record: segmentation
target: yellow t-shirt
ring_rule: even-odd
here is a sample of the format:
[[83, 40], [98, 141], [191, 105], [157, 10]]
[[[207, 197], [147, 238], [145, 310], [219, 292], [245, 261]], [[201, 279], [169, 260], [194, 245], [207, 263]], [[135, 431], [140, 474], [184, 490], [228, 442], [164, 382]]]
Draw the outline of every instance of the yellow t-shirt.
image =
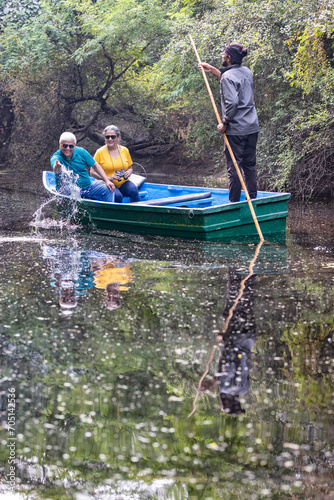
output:
[[[125, 172], [133, 163], [128, 149], [123, 146], [119, 146], [119, 154], [117, 158], [111, 157], [108, 150], [105, 145], [97, 150], [94, 156], [94, 160], [101, 165], [107, 176], [109, 177], [117, 171], [124, 169]], [[123, 177], [121, 181], [114, 180], [112, 181], [116, 187], [120, 187], [120, 186], [129, 179], [124, 180]]]

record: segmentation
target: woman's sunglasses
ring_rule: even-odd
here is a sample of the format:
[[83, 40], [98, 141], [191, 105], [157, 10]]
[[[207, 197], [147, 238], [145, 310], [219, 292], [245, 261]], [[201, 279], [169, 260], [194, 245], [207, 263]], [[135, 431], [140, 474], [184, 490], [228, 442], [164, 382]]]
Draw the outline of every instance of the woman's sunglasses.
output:
[[71, 145], [67, 144], [62, 144], [61, 146], [65, 149], [69, 148], [70, 149], [74, 149], [74, 145], [70, 144]]
[[108, 140], [109, 139], [113, 139], [113, 140], [117, 138], [117, 135], [107, 135], [104, 137]]

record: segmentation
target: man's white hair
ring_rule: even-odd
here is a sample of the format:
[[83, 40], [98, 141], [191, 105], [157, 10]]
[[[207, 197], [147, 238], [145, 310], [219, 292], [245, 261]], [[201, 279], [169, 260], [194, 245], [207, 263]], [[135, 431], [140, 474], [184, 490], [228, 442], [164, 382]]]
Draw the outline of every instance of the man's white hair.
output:
[[76, 144], [76, 138], [74, 134], [70, 132], [65, 132], [61, 134], [59, 141], [59, 143], [61, 143], [65, 141], [74, 141], [74, 144]]

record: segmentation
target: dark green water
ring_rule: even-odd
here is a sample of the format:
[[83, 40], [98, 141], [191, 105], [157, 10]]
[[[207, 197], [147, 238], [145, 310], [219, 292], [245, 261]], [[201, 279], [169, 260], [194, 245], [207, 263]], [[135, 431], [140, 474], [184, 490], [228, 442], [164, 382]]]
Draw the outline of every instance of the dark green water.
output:
[[30, 226], [34, 213], [47, 197], [4, 189], [0, 191], [0, 305], [1, 417], [0, 494], [3, 498], [157, 500], [261, 498], [333, 498], [334, 389], [333, 378], [334, 219], [333, 206], [314, 204], [307, 207], [290, 205], [286, 245], [262, 245], [254, 266], [254, 274], [246, 279], [257, 245], [208, 244], [84, 230], [54, 223], [52, 208], [45, 206], [44, 218], [37, 227]]

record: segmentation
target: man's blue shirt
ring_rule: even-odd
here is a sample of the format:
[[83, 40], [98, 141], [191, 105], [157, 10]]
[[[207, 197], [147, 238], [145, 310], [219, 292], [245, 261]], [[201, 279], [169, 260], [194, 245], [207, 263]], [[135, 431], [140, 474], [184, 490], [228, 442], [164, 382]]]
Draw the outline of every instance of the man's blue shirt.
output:
[[[95, 163], [94, 158], [83, 148], [79, 147], [75, 147], [71, 158], [69, 159], [65, 157], [62, 153], [60, 149], [53, 154], [50, 160], [52, 168], [57, 160], [62, 164], [70, 170], [73, 171], [76, 176], [75, 183], [82, 189], [86, 189], [90, 186], [92, 182], [88, 173], [87, 168], [92, 167]], [[56, 182], [58, 176], [56, 174]]]

